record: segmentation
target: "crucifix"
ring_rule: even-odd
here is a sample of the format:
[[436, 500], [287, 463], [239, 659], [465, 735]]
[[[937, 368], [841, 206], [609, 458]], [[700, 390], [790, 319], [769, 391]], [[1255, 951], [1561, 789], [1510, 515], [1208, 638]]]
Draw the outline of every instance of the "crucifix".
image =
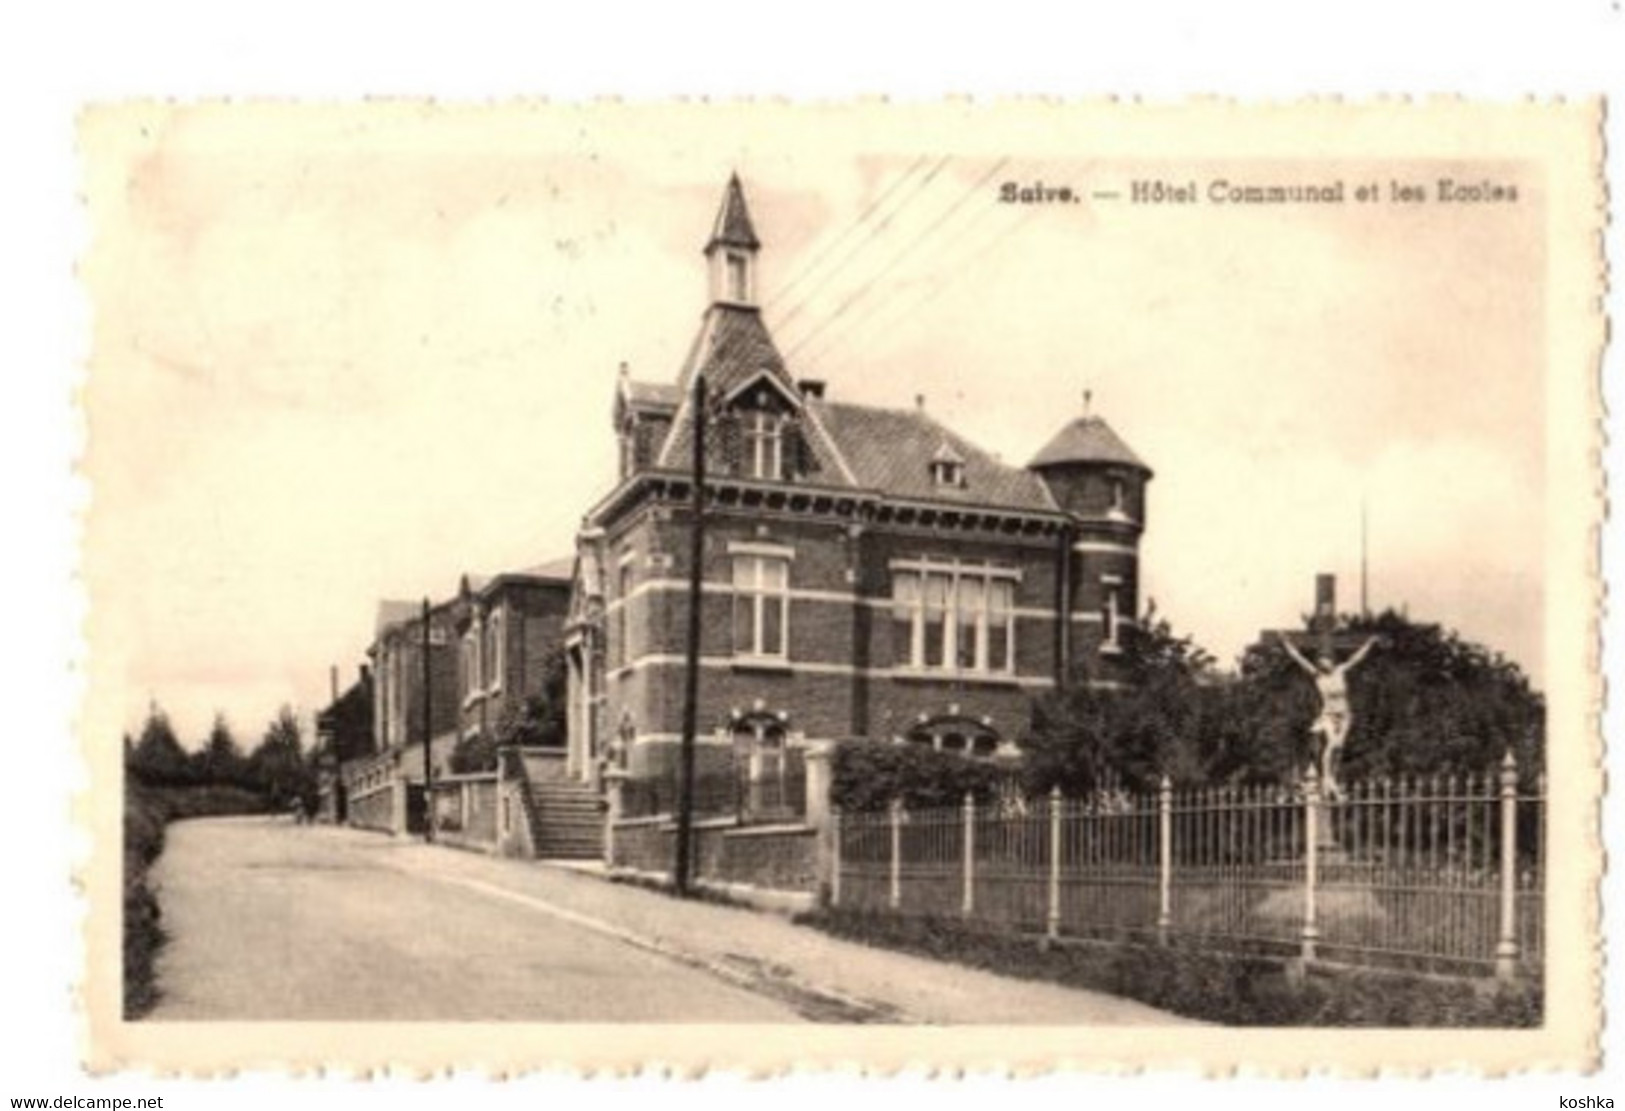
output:
[[[1311, 737], [1319, 737], [1317, 761], [1322, 788], [1327, 798], [1338, 799], [1342, 793], [1336, 774], [1338, 760], [1352, 726], [1352, 716], [1346, 674], [1360, 664], [1378, 641], [1376, 636], [1363, 637], [1336, 630], [1335, 575], [1317, 574], [1315, 609], [1310, 619], [1308, 632], [1277, 630], [1274, 634], [1290, 657], [1314, 681], [1320, 701], [1320, 713], [1310, 727]], [[1337, 663], [1337, 653], [1353, 651], [1342, 663]]]

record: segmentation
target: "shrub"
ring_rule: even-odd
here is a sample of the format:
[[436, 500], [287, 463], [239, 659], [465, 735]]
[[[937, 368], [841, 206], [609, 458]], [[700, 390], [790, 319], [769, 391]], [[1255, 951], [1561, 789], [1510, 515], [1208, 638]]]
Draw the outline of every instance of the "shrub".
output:
[[833, 758], [832, 802], [846, 811], [871, 811], [885, 809], [895, 797], [911, 808], [958, 806], [969, 792], [979, 804], [992, 801], [1006, 775], [998, 766], [956, 754], [938, 752], [922, 745], [853, 740], [837, 744]]

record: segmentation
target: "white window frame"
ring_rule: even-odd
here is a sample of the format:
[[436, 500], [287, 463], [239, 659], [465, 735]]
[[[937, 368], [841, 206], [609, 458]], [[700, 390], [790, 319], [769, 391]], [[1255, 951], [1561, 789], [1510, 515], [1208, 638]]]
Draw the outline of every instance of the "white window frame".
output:
[[1118, 592], [1115, 585], [1108, 585], [1102, 607], [1103, 637], [1101, 648], [1102, 652], [1113, 653], [1121, 651], [1119, 636], [1122, 619], [1119, 607]]
[[780, 480], [783, 476], [783, 419], [775, 414], [760, 410], [750, 413], [743, 434], [746, 441], [748, 476], [760, 480]]
[[504, 658], [503, 627], [501, 610], [491, 612], [486, 621], [486, 632], [487, 644], [490, 649], [486, 675], [487, 689], [494, 693], [502, 690], [502, 678]]
[[[734, 655], [741, 659], [785, 662], [789, 660], [790, 624], [790, 559], [777, 552], [744, 550], [742, 546], [731, 551], [731, 580], [734, 596], [734, 606], [748, 605], [751, 613], [751, 636], [749, 645], [734, 644]], [[765, 641], [767, 604], [770, 600], [776, 602], [780, 608], [780, 641], [778, 651], [766, 651]], [[767, 570], [771, 565], [782, 568], [781, 586], [769, 587]], [[752, 568], [745, 584], [741, 585], [740, 569], [743, 565]], [[737, 637], [739, 620], [736, 614], [732, 619], [731, 633]]]
[[[1002, 568], [951, 563], [893, 562], [893, 620], [898, 624], [897, 610], [908, 608], [910, 632], [906, 660], [900, 666], [909, 670], [930, 673], [1003, 676], [1015, 674], [1016, 648], [1016, 607], [1013, 589], [1004, 617], [1007, 645], [1005, 665], [995, 669], [989, 664], [992, 623], [992, 594], [995, 583], [1016, 581], [1018, 576]], [[925, 625], [929, 579], [934, 575], [950, 578], [944, 605], [945, 623], [941, 664], [928, 663], [925, 657]], [[974, 658], [970, 666], [959, 666], [959, 635], [963, 626], [960, 607], [963, 595], [959, 584], [970, 579], [980, 583], [980, 603], [975, 610], [971, 634], [974, 639]], [[914, 583], [913, 599], [901, 600], [898, 584], [906, 579]]]

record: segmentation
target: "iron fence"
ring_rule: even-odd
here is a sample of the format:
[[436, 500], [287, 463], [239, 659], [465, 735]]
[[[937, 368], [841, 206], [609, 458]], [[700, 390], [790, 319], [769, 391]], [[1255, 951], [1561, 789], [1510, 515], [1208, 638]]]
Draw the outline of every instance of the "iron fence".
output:
[[1504, 976], [1539, 967], [1544, 951], [1543, 925], [1545, 792], [1543, 779], [1522, 785], [1510, 758], [1495, 775], [1357, 783], [1326, 798], [1312, 777], [1296, 788], [1256, 787], [1176, 791], [1165, 781], [1159, 791], [1136, 794], [1107, 789], [1076, 800], [1054, 792], [1046, 799], [979, 807], [968, 796], [962, 807], [837, 814], [831, 891], [837, 905], [912, 914], [949, 914], [1052, 937], [1131, 936], [1174, 938], [1355, 963], [1396, 965], [1430, 971], [1494, 971]]

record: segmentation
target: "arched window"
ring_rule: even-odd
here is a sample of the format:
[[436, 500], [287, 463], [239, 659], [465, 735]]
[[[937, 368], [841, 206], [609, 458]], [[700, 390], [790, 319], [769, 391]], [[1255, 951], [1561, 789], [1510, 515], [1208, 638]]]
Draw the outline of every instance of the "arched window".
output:
[[929, 747], [936, 751], [976, 758], [990, 758], [996, 753], [1001, 739], [999, 733], [987, 722], [959, 715], [949, 715], [920, 722], [906, 734], [905, 739], [910, 743]]
[[762, 712], [741, 716], [734, 721], [732, 733], [736, 768], [741, 789], [740, 815], [748, 820], [784, 820], [800, 814], [802, 809], [800, 772], [789, 743], [783, 719], [771, 714]]

